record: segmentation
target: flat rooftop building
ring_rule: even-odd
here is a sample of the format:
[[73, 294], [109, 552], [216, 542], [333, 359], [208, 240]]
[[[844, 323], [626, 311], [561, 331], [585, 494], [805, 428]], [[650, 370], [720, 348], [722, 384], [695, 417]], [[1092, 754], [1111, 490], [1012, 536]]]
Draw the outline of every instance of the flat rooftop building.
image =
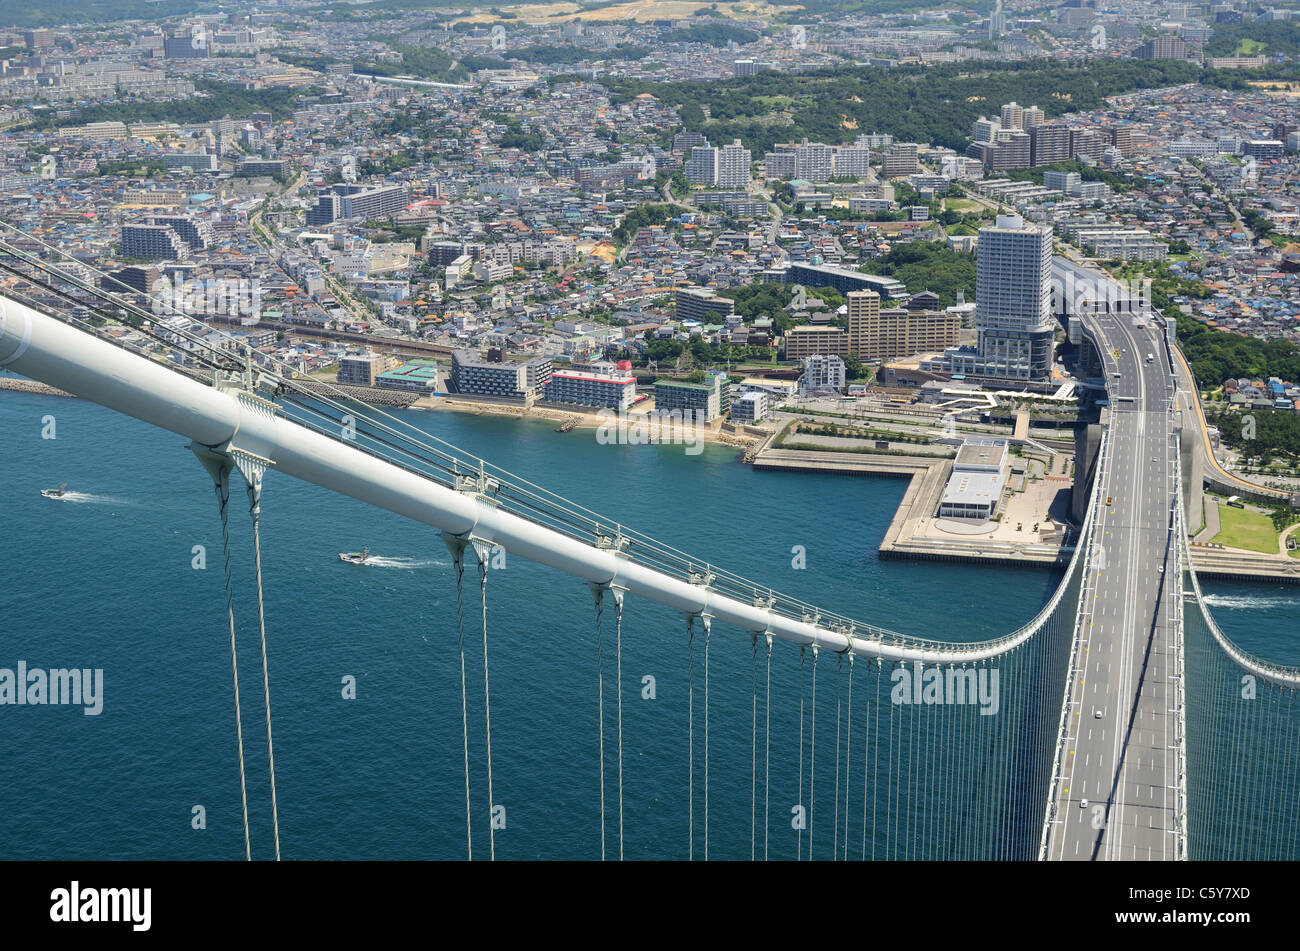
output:
[[1008, 444], [1006, 439], [966, 439], [958, 451], [951, 475], [940, 500], [939, 517], [987, 520], [996, 514], [1007, 477]]

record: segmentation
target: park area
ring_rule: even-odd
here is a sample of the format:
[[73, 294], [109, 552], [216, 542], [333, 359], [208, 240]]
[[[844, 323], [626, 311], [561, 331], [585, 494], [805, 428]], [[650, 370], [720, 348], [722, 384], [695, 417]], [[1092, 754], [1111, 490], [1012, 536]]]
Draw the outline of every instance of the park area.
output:
[[1219, 505], [1220, 532], [1212, 540], [1228, 547], [1277, 555], [1279, 550], [1278, 533], [1268, 515], [1248, 509], [1241, 509], [1227, 505]]

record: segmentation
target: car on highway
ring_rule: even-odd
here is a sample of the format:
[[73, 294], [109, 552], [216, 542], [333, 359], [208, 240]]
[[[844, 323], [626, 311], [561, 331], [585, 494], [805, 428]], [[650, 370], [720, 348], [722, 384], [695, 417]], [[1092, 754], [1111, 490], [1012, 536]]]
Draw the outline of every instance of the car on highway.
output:
[[1101, 709], [1094, 709], [1094, 719], [1101, 719], [1103, 715]]
[[1080, 799], [1080, 807], [1085, 809], [1088, 807], [1089, 803], [1087, 799]]

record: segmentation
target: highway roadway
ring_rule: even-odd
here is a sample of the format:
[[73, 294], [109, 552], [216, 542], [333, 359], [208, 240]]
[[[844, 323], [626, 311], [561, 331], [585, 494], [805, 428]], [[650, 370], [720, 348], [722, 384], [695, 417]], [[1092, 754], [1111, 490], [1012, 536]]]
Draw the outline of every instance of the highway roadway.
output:
[[[1172, 860], [1177, 854], [1175, 811], [1179, 771], [1173, 681], [1180, 642], [1176, 552], [1171, 528], [1177, 459], [1173, 439], [1173, 379], [1163, 339], [1163, 323], [1150, 315], [1125, 313], [1088, 316], [1085, 322], [1100, 343], [1110, 398], [1110, 449], [1096, 478], [1101, 479], [1091, 552], [1081, 592], [1079, 627], [1065, 728], [1065, 744], [1054, 813], [1049, 816], [1048, 858], [1056, 860]], [[1098, 274], [1058, 256], [1055, 271], [1074, 270], [1077, 278], [1100, 279]]]

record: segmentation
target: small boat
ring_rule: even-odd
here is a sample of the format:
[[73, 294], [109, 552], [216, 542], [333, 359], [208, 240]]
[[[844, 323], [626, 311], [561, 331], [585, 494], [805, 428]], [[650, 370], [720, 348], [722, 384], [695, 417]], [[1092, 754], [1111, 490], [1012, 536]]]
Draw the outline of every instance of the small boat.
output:
[[360, 553], [356, 552], [346, 553], [340, 552], [338, 556], [341, 561], [352, 564], [365, 564], [368, 560], [370, 556], [370, 550], [366, 546]]
[[41, 496], [52, 499], [63, 499], [67, 494], [67, 482], [60, 484], [56, 489], [45, 489], [41, 490]]

